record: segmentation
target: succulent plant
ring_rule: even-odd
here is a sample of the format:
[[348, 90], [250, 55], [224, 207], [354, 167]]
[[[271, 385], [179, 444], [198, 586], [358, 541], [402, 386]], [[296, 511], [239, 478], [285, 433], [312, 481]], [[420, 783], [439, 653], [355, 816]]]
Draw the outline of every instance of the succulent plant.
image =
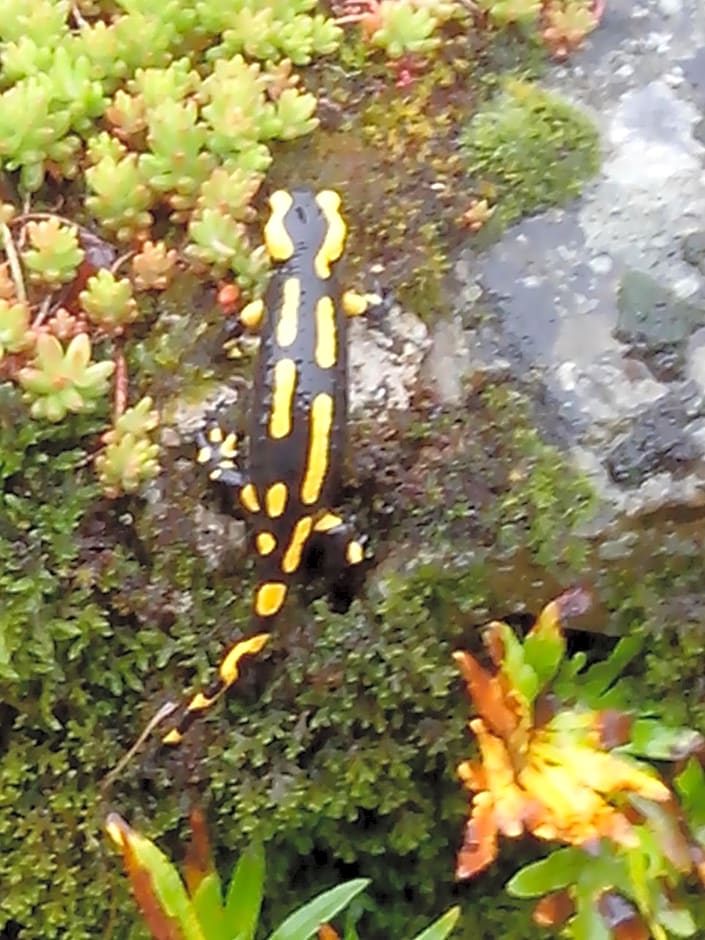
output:
[[86, 198], [86, 207], [106, 228], [114, 232], [118, 240], [125, 242], [152, 225], [152, 217], [149, 211], [154, 201], [154, 195], [146, 183], [140, 168], [136, 154], [127, 152], [116, 139], [104, 132], [90, 141], [87, 154], [94, 164], [85, 171], [86, 180], [93, 193]]
[[83, 318], [72, 314], [63, 307], [60, 307], [46, 323], [46, 329], [64, 343], [80, 333], [85, 332], [87, 325]]
[[207, 129], [198, 119], [198, 108], [193, 100], [182, 102], [166, 99], [148, 111], [148, 143], [150, 150], [139, 157], [139, 167], [141, 175], [149, 186], [158, 193], [176, 192], [181, 198], [192, 196], [194, 201], [199, 185], [206, 179], [215, 165], [215, 157], [206, 151]]
[[486, 11], [494, 22], [500, 25], [506, 25], [512, 23], [530, 24], [536, 21], [542, 7], [542, 0], [478, 0], [479, 6]]
[[79, 294], [80, 305], [91, 322], [109, 332], [117, 335], [121, 333], [126, 325], [135, 321], [140, 314], [133, 296], [132, 286], [128, 278], [118, 279], [108, 269], [102, 269], [88, 279], [86, 289]]
[[251, 204], [259, 189], [263, 179], [262, 174], [246, 170], [239, 166], [233, 161], [226, 161], [223, 165], [215, 169], [201, 187], [197, 205], [198, 210], [215, 209], [239, 221], [252, 222], [256, 214]]
[[122, 494], [135, 492], [144, 481], [156, 477], [160, 471], [159, 460], [159, 445], [151, 441], [149, 435], [159, 424], [159, 414], [152, 408], [153, 402], [150, 397], [145, 397], [135, 406], [126, 410], [116, 421], [114, 427], [103, 435], [105, 449], [95, 457], [96, 469], [105, 493], [112, 499]]
[[132, 271], [132, 279], [136, 290], [164, 290], [168, 285], [176, 266], [178, 255], [175, 249], [167, 249], [163, 241], [156, 242], [146, 241], [139, 252], [133, 258], [131, 263]]
[[544, 27], [542, 31], [542, 38], [554, 57], [560, 59], [564, 58], [581, 45], [586, 36], [596, 28], [598, 19], [594, 12], [590, 0], [551, 0], [544, 9]]
[[0, 299], [0, 362], [7, 353], [20, 353], [30, 346], [34, 338], [30, 328], [30, 312], [27, 304], [23, 302], [11, 302], [7, 299]]
[[0, 298], [7, 301], [15, 299], [16, 293], [16, 288], [10, 273], [9, 264], [6, 262], [0, 265]]
[[245, 227], [228, 213], [212, 208], [206, 208], [195, 213], [188, 227], [189, 243], [186, 247], [185, 254], [189, 259], [212, 266], [218, 271], [226, 270], [237, 255], [249, 253], [249, 244]]
[[38, 221], [27, 222], [26, 231], [31, 247], [21, 252], [25, 267], [29, 270], [31, 279], [55, 287], [72, 280], [84, 257], [84, 252], [79, 245], [77, 226], [62, 224], [56, 216]]
[[383, 49], [390, 58], [397, 59], [409, 53], [420, 54], [429, 52], [438, 46], [441, 38], [433, 35], [439, 21], [428, 6], [421, 6], [414, 0], [382, 0], [374, 6], [370, 14], [362, 19], [363, 30], [368, 36], [372, 44]]
[[65, 349], [56, 337], [48, 333], [40, 333], [37, 338], [33, 364], [18, 371], [18, 379], [28, 398], [32, 401], [31, 414], [35, 419], [44, 418], [52, 422], [59, 422], [69, 412], [76, 413], [92, 409], [108, 389], [108, 380], [115, 368], [113, 361], [91, 363], [91, 342], [87, 333], [82, 333], [72, 339]]
[[326, 55], [336, 50], [343, 31], [331, 20], [318, 13], [313, 15], [308, 12], [316, 5], [310, 0], [255, 0], [237, 5], [240, 9], [224, 4], [214, 4], [208, 0], [201, 0], [196, 4], [200, 21], [209, 32], [222, 34], [221, 43], [212, 47], [207, 54], [208, 58], [215, 59], [243, 52], [254, 59], [274, 60], [283, 55], [298, 65], [309, 64], [313, 55]]

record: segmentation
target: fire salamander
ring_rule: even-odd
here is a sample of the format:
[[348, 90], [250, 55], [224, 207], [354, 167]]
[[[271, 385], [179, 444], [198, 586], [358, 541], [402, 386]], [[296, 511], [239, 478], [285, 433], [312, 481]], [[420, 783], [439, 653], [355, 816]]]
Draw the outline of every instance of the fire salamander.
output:
[[238, 665], [243, 655], [257, 653], [267, 642], [273, 621], [282, 609], [293, 580], [310, 550], [321, 556], [323, 569], [330, 577], [360, 566], [365, 556], [363, 543], [354, 536], [349, 525], [332, 510], [339, 480], [346, 438], [348, 405], [347, 320], [381, 301], [379, 297], [341, 290], [333, 270], [344, 249], [346, 226], [340, 211], [340, 196], [334, 191], [276, 191], [270, 198], [271, 213], [264, 229], [264, 243], [273, 263], [273, 273], [265, 297], [246, 306], [239, 316], [243, 328], [259, 331], [261, 338], [254, 379], [254, 404], [250, 419], [247, 475], [237, 464], [238, 437], [215, 426], [202, 434], [197, 459], [209, 472], [210, 478], [229, 487], [250, 521], [257, 566], [250, 635], [227, 649], [212, 683], [187, 701], [173, 728], [162, 739], [165, 744], [178, 744], [197, 716], [212, 705], [238, 678]]

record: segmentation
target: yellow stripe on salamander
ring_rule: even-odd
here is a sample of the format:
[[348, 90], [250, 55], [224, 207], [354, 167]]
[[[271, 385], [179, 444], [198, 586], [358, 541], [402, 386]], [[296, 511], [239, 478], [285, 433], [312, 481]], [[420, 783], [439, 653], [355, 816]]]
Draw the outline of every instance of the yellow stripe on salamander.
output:
[[318, 365], [322, 368], [330, 368], [336, 363], [337, 353], [337, 332], [335, 320], [335, 310], [332, 299], [328, 296], [323, 296], [318, 300], [315, 311], [316, 323], [316, 337], [315, 358]]
[[341, 257], [345, 242], [347, 231], [346, 224], [339, 210], [341, 202], [339, 194], [331, 190], [323, 190], [316, 195], [316, 202], [326, 218], [328, 227], [323, 243], [314, 260], [315, 273], [322, 279], [330, 278], [330, 265]]
[[272, 409], [269, 421], [269, 433], [272, 438], [279, 439], [291, 434], [293, 401], [297, 377], [296, 365], [292, 359], [282, 359], [276, 363], [274, 371], [274, 383], [272, 403]]
[[264, 239], [267, 250], [271, 258], [276, 261], [287, 261], [294, 253], [294, 245], [284, 223], [284, 218], [294, 202], [291, 194], [283, 190], [278, 190], [271, 194], [269, 201], [271, 209], [271, 214], [264, 228]]
[[283, 297], [282, 306], [276, 330], [276, 339], [279, 347], [286, 347], [292, 344], [296, 338], [298, 330], [298, 318], [300, 302], [301, 286], [298, 278], [292, 277], [286, 279], [283, 286]]
[[282, 570], [289, 575], [297, 570], [301, 561], [303, 549], [312, 529], [312, 518], [309, 516], [303, 516], [296, 524], [293, 531], [290, 542], [284, 555], [282, 562]]
[[334, 404], [331, 396], [325, 393], [319, 393], [314, 399], [311, 406], [310, 423], [310, 433], [307, 464], [301, 490], [301, 498], [303, 503], [307, 505], [314, 504], [319, 498], [328, 467], [330, 444], [330, 439], [333, 417]]

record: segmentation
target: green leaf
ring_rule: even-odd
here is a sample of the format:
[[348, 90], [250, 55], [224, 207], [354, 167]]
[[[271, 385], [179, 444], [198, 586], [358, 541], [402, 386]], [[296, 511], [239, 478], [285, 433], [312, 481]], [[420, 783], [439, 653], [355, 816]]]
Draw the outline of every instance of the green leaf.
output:
[[705, 842], [705, 771], [696, 758], [691, 758], [682, 772], [675, 777], [674, 784], [681, 799], [689, 827], [700, 843]]
[[153, 842], [133, 832], [130, 844], [136, 862], [151, 875], [155, 894], [162, 909], [166, 915], [176, 920], [183, 934], [185, 940], [206, 940], [198, 921], [195, 910], [188, 896], [184, 885], [176, 868], [158, 848]]
[[364, 890], [369, 883], [369, 879], [354, 879], [320, 894], [311, 901], [293, 913], [270, 935], [269, 940], [309, 940], [321, 925], [328, 922], [341, 910], [347, 906], [353, 898]]
[[588, 669], [584, 675], [581, 684], [582, 691], [593, 700], [599, 699], [619, 676], [627, 665], [640, 651], [644, 642], [644, 636], [636, 634], [621, 639], [611, 654], [605, 661], [597, 663]]
[[241, 856], [235, 869], [229, 886], [225, 909], [226, 937], [241, 940], [252, 940], [257, 929], [262, 901], [265, 875], [265, 855], [261, 843], [253, 843]]
[[671, 933], [679, 937], [692, 937], [696, 930], [696, 926], [692, 914], [687, 909], [671, 907], [659, 912], [657, 919], [658, 922]]
[[437, 920], [415, 937], [413, 940], [444, 940], [451, 932], [454, 928], [460, 915], [460, 907], [456, 906], [449, 910]]
[[598, 911], [597, 906], [592, 898], [579, 898], [577, 914], [570, 923], [572, 940], [610, 940], [610, 931]]
[[701, 735], [693, 729], [685, 728], [669, 728], [657, 719], [640, 718], [634, 722], [631, 729], [630, 741], [620, 749], [624, 751], [655, 760], [672, 761], [682, 759], [692, 753], [702, 741]]
[[544, 688], [556, 674], [561, 663], [565, 648], [565, 640], [561, 634], [544, 632], [535, 632], [526, 637], [524, 644], [524, 656], [526, 664], [532, 668], [538, 677], [539, 688]]
[[508, 893], [516, 897], [527, 898], [540, 896], [565, 887], [576, 882], [583, 867], [591, 862], [584, 852], [576, 848], [571, 847], [556, 850], [546, 858], [530, 864], [519, 870], [509, 881], [506, 886]]
[[199, 884], [191, 899], [194, 908], [200, 925], [207, 940], [230, 940], [231, 936], [230, 932], [226, 927], [222, 902], [221, 883], [217, 872], [213, 871], [204, 877]]
[[512, 686], [528, 703], [532, 704], [540, 689], [537, 675], [533, 668], [526, 663], [522, 645], [510, 627], [502, 622], [500, 633], [504, 649], [504, 655], [502, 663], [502, 669], [506, 674]]

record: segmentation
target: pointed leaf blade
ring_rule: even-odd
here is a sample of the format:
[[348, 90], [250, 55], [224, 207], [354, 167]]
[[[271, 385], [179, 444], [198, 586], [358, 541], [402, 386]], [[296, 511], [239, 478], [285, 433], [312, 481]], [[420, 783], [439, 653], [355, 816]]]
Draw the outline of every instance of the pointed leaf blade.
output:
[[225, 907], [225, 921], [228, 937], [240, 940], [252, 940], [257, 928], [263, 896], [265, 873], [265, 854], [261, 844], [254, 843], [240, 857], [229, 886]]
[[369, 879], [355, 879], [324, 892], [293, 913], [270, 935], [269, 940], [309, 940], [321, 925], [332, 919], [336, 914], [347, 906], [353, 898], [364, 890], [369, 885]]
[[415, 937], [413, 940], [444, 940], [451, 932], [454, 928], [460, 915], [460, 906], [455, 906], [449, 910], [437, 920]]

